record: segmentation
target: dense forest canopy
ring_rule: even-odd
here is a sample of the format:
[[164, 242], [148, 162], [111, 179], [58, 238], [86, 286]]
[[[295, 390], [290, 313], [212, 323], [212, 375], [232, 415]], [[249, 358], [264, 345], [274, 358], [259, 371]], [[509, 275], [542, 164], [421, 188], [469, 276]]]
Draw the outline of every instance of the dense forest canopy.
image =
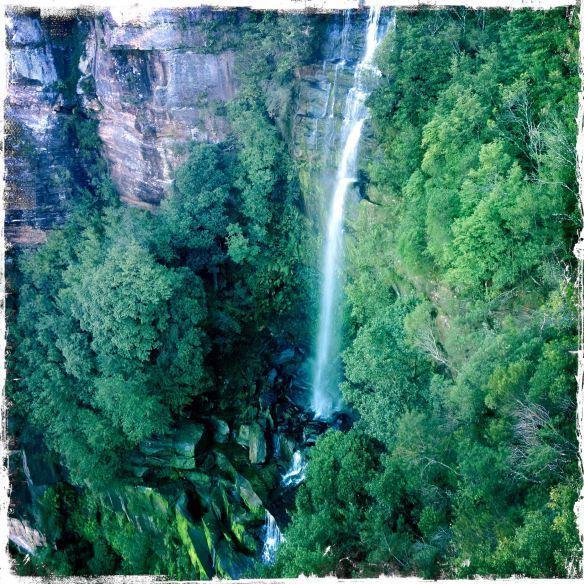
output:
[[225, 108], [232, 134], [220, 144], [193, 143], [166, 199], [154, 212], [122, 206], [102, 156], [95, 122], [78, 107], [67, 130], [82, 155], [84, 173], [64, 227], [54, 231], [39, 249], [18, 253], [10, 272], [8, 383], [11, 431], [25, 449], [41, 450], [60, 478], [34, 494], [31, 514], [48, 542], [28, 560], [13, 550], [21, 574], [161, 574], [184, 579], [257, 575], [288, 577], [309, 574], [349, 577], [399, 573], [428, 577], [521, 574], [532, 577], [571, 576], [579, 566], [581, 551], [573, 509], [580, 486], [575, 426], [576, 310], [572, 248], [579, 226], [574, 155], [578, 75], [577, 14], [572, 10], [502, 12], [459, 10], [401, 12], [375, 57], [382, 76], [368, 103], [372, 114], [359, 176], [363, 200], [348, 207], [343, 397], [354, 418], [351, 429], [328, 429], [309, 451], [306, 478], [287, 509], [290, 517], [274, 566], [259, 565], [257, 536], [263, 524], [266, 505], [280, 485], [281, 464], [261, 436], [298, 429], [281, 421], [273, 395], [291, 347], [308, 349], [313, 339], [319, 238], [302, 201], [307, 194], [289, 144], [289, 117], [298, 67], [317, 60], [323, 16], [253, 13], [243, 22], [207, 23], [209, 39], [224, 25], [221, 49], [237, 46], [238, 94]]
[[361, 415], [349, 433], [333, 432], [321, 438], [310, 454], [307, 480], [298, 492], [295, 511], [276, 568], [285, 577], [305, 573], [373, 576], [381, 572], [417, 573], [427, 577], [522, 574], [532, 577], [573, 575], [581, 553], [572, 509], [580, 486], [575, 428], [576, 314], [572, 247], [579, 225], [574, 151], [577, 90], [577, 25], [574, 12], [530, 12], [438, 11], [398, 14], [395, 31], [387, 37], [376, 58], [384, 79], [370, 99], [373, 126], [372, 151], [363, 171], [367, 178], [367, 197], [352, 220], [349, 252], [344, 397]]

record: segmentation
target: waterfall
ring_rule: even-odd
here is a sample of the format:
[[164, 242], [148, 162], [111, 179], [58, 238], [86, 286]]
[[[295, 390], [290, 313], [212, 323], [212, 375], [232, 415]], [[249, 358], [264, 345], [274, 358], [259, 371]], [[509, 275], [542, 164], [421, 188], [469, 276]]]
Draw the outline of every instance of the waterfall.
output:
[[27, 457], [25, 452], [23, 448], [21, 451], [22, 466], [23, 470], [27, 483], [28, 486], [32, 494], [32, 490], [34, 486], [28, 465]]
[[341, 402], [339, 391], [338, 359], [340, 350], [340, 267], [342, 247], [343, 221], [345, 199], [350, 185], [355, 182], [356, 165], [359, 145], [364, 124], [368, 114], [365, 102], [370, 93], [371, 80], [380, 74], [373, 64], [373, 58], [377, 47], [383, 36], [379, 26], [381, 11], [380, 5], [375, 5], [370, 8], [366, 31], [364, 55], [355, 67], [353, 86], [347, 96], [341, 131], [341, 154], [337, 168], [335, 183], [329, 209], [322, 262], [322, 277], [316, 351], [312, 389], [312, 408], [316, 417], [326, 419], [339, 409]]
[[285, 487], [296, 486], [304, 480], [306, 463], [300, 451], [296, 451], [293, 456], [291, 468], [282, 476], [282, 483]]
[[273, 435], [273, 458], [277, 460], [278, 459], [280, 458], [281, 452], [281, 439], [280, 434], [277, 433]]
[[12, 543], [28, 554], [35, 555], [38, 548], [45, 547], [47, 543], [46, 537], [37, 530], [31, 527], [27, 521], [16, 518], [8, 517], [8, 538]]
[[262, 550], [261, 559], [264, 564], [272, 564], [275, 560], [276, 551], [284, 539], [277, 524], [275, 519], [270, 512], [266, 510], [266, 519], [264, 527], [265, 532], [264, 535], [264, 541]]

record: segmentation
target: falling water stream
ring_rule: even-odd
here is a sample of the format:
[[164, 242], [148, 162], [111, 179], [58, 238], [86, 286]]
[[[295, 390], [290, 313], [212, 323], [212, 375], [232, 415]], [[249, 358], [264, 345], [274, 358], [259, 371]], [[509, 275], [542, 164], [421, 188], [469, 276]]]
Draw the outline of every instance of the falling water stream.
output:
[[275, 519], [270, 512], [266, 510], [266, 518], [264, 528], [265, 532], [264, 535], [261, 559], [264, 564], [271, 564], [274, 562], [277, 550], [284, 539], [277, 524]]
[[[368, 112], [365, 102], [370, 93], [379, 72], [373, 64], [375, 51], [384, 34], [384, 27], [380, 25], [381, 7], [376, 5], [370, 8], [366, 29], [364, 54], [355, 67], [352, 87], [348, 92], [339, 137], [335, 128], [335, 102], [337, 90], [337, 81], [342, 71], [349, 65], [348, 42], [351, 23], [351, 11], [345, 12], [343, 27], [340, 36], [340, 49], [333, 59], [324, 60], [323, 72], [331, 62], [334, 68], [333, 79], [326, 96], [324, 110], [316, 120], [315, 136], [318, 136], [318, 122], [326, 124], [323, 132], [325, 144], [315, 146], [325, 149], [324, 159], [332, 152], [338, 135], [340, 153], [327, 221], [322, 262], [322, 277], [316, 353], [313, 375], [311, 407], [316, 418], [327, 420], [341, 405], [337, 364], [340, 349], [339, 340], [340, 321], [339, 317], [341, 262], [344, 204], [350, 185], [355, 182], [359, 144]], [[270, 564], [274, 562], [277, 549], [284, 539], [274, 517], [266, 510], [261, 559], [263, 563]], [[282, 484], [285, 489], [295, 488], [305, 480], [306, 461], [301, 450], [296, 450], [287, 471], [282, 477]]]
[[340, 349], [340, 279], [344, 208], [346, 196], [351, 184], [355, 182], [358, 153], [363, 127], [369, 112], [364, 103], [371, 92], [372, 80], [380, 74], [373, 62], [375, 51], [383, 36], [383, 32], [380, 28], [381, 6], [375, 5], [370, 8], [366, 32], [364, 54], [355, 68], [353, 85], [347, 96], [341, 131], [341, 153], [337, 169], [335, 182], [327, 220], [322, 263], [322, 278], [316, 352], [312, 389], [312, 408], [316, 418], [327, 419], [335, 412], [339, 410], [341, 403], [339, 388], [338, 360]]
[[305, 473], [306, 463], [301, 451], [297, 451], [293, 453], [292, 463], [289, 469], [282, 477], [282, 483], [285, 487], [296, 486], [300, 484], [305, 478]]

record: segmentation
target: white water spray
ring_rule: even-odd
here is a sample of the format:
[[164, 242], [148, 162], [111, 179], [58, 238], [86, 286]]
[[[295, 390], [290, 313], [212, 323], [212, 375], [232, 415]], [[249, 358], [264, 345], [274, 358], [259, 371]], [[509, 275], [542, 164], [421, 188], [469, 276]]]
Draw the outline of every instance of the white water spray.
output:
[[21, 450], [22, 464], [23, 470], [29, 490], [32, 492], [34, 485], [31, 477], [30, 470], [29, 470], [27, 457], [24, 449]]
[[285, 487], [296, 486], [302, 482], [305, 478], [306, 463], [300, 451], [294, 452], [291, 466], [287, 472], [282, 477], [282, 482]]
[[264, 528], [265, 530], [264, 540], [261, 558], [264, 564], [270, 564], [274, 563], [277, 550], [284, 539], [274, 517], [266, 509], [266, 520]]
[[317, 342], [312, 391], [312, 408], [316, 417], [326, 419], [339, 409], [341, 401], [338, 386], [339, 381], [338, 370], [340, 316], [339, 312], [340, 296], [340, 267], [345, 199], [350, 185], [355, 182], [356, 165], [359, 145], [364, 124], [368, 114], [365, 102], [370, 93], [371, 78], [379, 75], [379, 71], [373, 66], [373, 58], [377, 47], [382, 38], [379, 28], [381, 8], [378, 4], [370, 8], [367, 26], [364, 55], [355, 68], [353, 88], [348, 93], [341, 132], [341, 155], [337, 169], [335, 185], [329, 211], [324, 248]]

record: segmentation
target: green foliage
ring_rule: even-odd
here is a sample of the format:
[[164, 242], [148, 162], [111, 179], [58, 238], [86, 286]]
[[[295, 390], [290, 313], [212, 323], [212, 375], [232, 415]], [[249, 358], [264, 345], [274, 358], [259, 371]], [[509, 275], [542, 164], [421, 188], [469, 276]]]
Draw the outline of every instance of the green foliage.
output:
[[237, 147], [237, 155], [233, 170], [236, 190], [234, 198], [235, 213], [228, 227], [227, 247], [229, 257], [240, 266], [240, 276], [256, 301], [259, 312], [255, 318], [264, 321], [266, 315], [271, 315], [271, 327], [277, 323], [278, 317], [283, 316], [294, 306], [300, 306], [304, 300], [308, 274], [306, 269], [307, 221], [300, 211], [300, 193], [296, 170], [276, 127], [267, 114], [255, 102], [252, 106], [243, 97], [230, 105], [229, 115], [233, 125]]
[[80, 175], [74, 183], [74, 196], [70, 204], [72, 208], [72, 213], [80, 218], [108, 206], [114, 206], [119, 204], [118, 194], [108, 173], [106, 161], [101, 152], [102, 145], [97, 130], [97, 120], [85, 117], [77, 108], [66, 121], [64, 128], [68, 138], [74, 144], [80, 164]]
[[224, 253], [221, 248], [221, 239], [225, 237], [228, 219], [226, 207], [230, 197], [230, 178], [227, 174], [230, 168], [224, 155], [218, 147], [212, 145], [194, 144], [186, 162], [177, 172], [173, 193], [161, 203], [161, 214], [156, 245], [160, 246], [161, 252], [167, 255], [189, 251], [191, 267], [198, 268], [205, 266], [213, 266], [220, 262]]
[[[56, 233], [42, 250], [26, 259], [23, 265], [24, 283], [22, 287], [17, 333], [24, 335], [16, 351], [25, 384], [15, 399], [28, 409], [39, 429], [45, 430], [53, 447], [63, 455], [74, 480], [98, 483], [120, 467], [122, 453], [150, 435], [168, 430], [172, 413], [177, 413], [204, 385], [203, 355], [204, 334], [198, 325], [205, 315], [204, 293], [197, 278], [182, 270], [159, 265], [148, 249], [130, 236], [121, 242], [116, 227], [111, 226], [111, 239], [105, 231], [88, 228], [78, 236], [79, 240], [73, 252], [73, 242]], [[141, 215], [123, 211], [117, 220], [139, 221]], [[59, 265], [59, 257], [68, 252], [67, 265]]]
[[347, 380], [343, 387], [343, 395], [348, 403], [356, 408], [363, 416], [361, 422], [371, 436], [385, 442], [390, 442], [395, 430], [395, 422], [407, 407], [424, 401], [422, 390], [427, 383], [428, 371], [427, 364], [416, 351], [406, 345], [404, 339], [403, 320], [408, 308], [396, 302], [383, 313], [378, 313], [360, 327], [350, 347], [344, 355]]
[[[383, 79], [369, 100], [374, 136], [367, 171], [367, 194], [351, 224], [353, 237], [349, 240], [344, 397], [357, 411], [360, 437], [380, 440], [376, 472], [354, 479], [356, 489], [366, 492], [349, 527], [342, 521], [337, 536], [349, 546], [334, 556], [336, 540], [329, 530], [334, 516], [324, 501], [310, 505], [316, 487], [326, 494], [326, 473], [337, 444], [319, 442], [309, 463], [307, 484], [300, 494], [278, 563], [282, 575], [341, 573], [345, 575], [413, 574], [431, 578], [521, 574], [531, 577], [558, 577], [578, 574], [581, 553], [573, 508], [578, 493], [577, 444], [574, 428], [576, 320], [573, 284], [575, 266], [570, 253], [577, 224], [577, 185], [574, 173], [575, 117], [578, 81], [576, 12], [527, 12], [457, 10], [398, 13], [396, 29], [381, 46], [376, 57]], [[351, 568], [343, 573], [342, 558], [346, 557]]]
[[[251, 512], [240, 494], [244, 472], [267, 500], [280, 478], [275, 465], [254, 471], [240, 446], [227, 450], [238, 470], [214, 448], [209, 420], [219, 418], [232, 429], [261, 417], [260, 395], [275, 352], [284, 342], [302, 345], [308, 325], [305, 291], [310, 273], [306, 220], [302, 213], [296, 168], [284, 140], [286, 109], [292, 97], [293, 70], [311, 55], [316, 36], [313, 20], [300, 15], [250, 12], [241, 24], [237, 15], [221, 23], [225, 29], [237, 25], [238, 99], [224, 107], [234, 131], [222, 144], [192, 144], [166, 198], [154, 213], [121, 207], [107, 171], [95, 120], [85, 117], [81, 107], [74, 108], [65, 129], [78, 154], [80, 164], [67, 224], [51, 233], [46, 244], [17, 258], [13, 322], [10, 328], [11, 412], [23, 437], [42, 435], [63, 474], [55, 492], [47, 491], [45, 520], [35, 522], [50, 541], [21, 572], [31, 574], [159, 574], [186, 579], [236, 576], [244, 571], [256, 549], [263, 512], [249, 482], [245, 492], [255, 505]], [[181, 439], [180, 430], [194, 424], [201, 433]], [[199, 481], [190, 470], [198, 466]]]
[[355, 563], [361, 555], [361, 535], [354, 527], [362, 523], [371, 498], [367, 491], [367, 483], [371, 475], [378, 471], [379, 447], [370, 439], [355, 430], [345, 434], [330, 430], [320, 438], [311, 450], [306, 482], [301, 486], [296, 498], [296, 510], [291, 524], [286, 532], [286, 540], [279, 551], [275, 571], [285, 577], [293, 577], [299, 574], [328, 574], [333, 573], [339, 577], [347, 577], [354, 574]]
[[284, 114], [290, 98], [286, 85], [293, 78], [294, 69], [310, 60], [316, 50], [319, 37], [317, 33], [322, 18], [314, 15], [254, 11], [250, 13], [244, 22], [238, 23], [236, 41], [237, 48], [245, 47], [239, 56], [236, 64], [238, 74], [243, 82], [238, 98], [252, 105], [264, 103], [269, 114], [275, 116], [278, 112], [278, 105], [282, 108], [280, 115]]
[[[412, 574], [428, 577], [523, 574], [532, 577], [573, 576], [581, 554], [573, 510], [579, 486], [574, 425], [576, 320], [571, 247], [578, 216], [574, 153], [577, 74], [577, 21], [574, 11], [472, 11], [460, 9], [398, 13], [397, 27], [379, 49], [380, 84], [369, 100], [374, 134], [363, 186], [368, 192], [349, 228], [343, 396], [356, 415], [352, 430], [329, 430], [316, 441], [276, 563], [267, 575], [334, 574], [340, 577]], [[280, 478], [275, 463], [254, 470], [242, 452], [209, 445], [205, 424], [218, 415], [231, 429], [257, 421], [274, 351], [284, 339], [300, 347], [311, 329], [309, 292], [314, 284], [309, 226], [302, 208], [297, 166], [289, 150], [290, 108], [295, 94], [294, 70], [314, 57], [321, 16], [237, 12], [230, 15], [223, 35], [213, 18], [204, 21], [211, 49], [237, 48], [238, 95], [225, 109], [233, 131], [224, 144], [193, 144], [167, 198], [154, 213], [120, 207], [102, 156], [96, 123], [75, 110], [67, 129], [82, 161], [69, 221], [42, 246], [17, 258], [15, 315], [9, 329], [10, 411], [23, 437], [40, 434], [60, 464], [62, 481], [41, 493], [33, 505], [36, 522], [49, 541], [28, 563], [19, 562], [20, 573], [47, 575], [138, 573], [193, 579], [240, 574], [257, 550], [248, 529], [262, 528], [251, 484], [265, 502]], [[179, 429], [201, 427], [181, 442]]]

